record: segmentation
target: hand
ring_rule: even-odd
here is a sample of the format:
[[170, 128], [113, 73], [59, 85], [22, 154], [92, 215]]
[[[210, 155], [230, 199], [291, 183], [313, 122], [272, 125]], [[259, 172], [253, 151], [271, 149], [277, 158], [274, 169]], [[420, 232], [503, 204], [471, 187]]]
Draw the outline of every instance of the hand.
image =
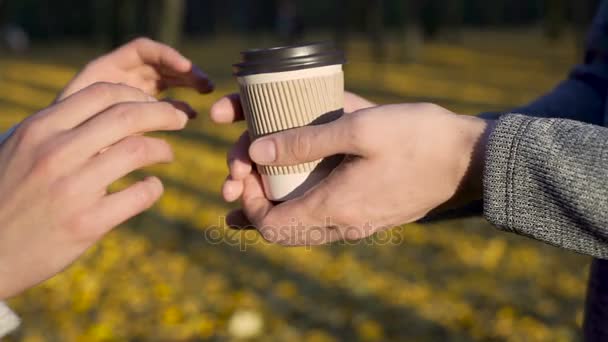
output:
[[160, 102], [139, 90], [123, 85], [97, 83], [26, 119], [0, 147], [0, 241], [0, 300], [12, 296], [54, 275], [67, 266], [95, 242], [114, 227], [151, 206], [162, 195], [163, 187], [158, 178], [150, 177], [119, 192], [108, 194], [106, 190], [111, 183], [135, 170], [151, 164], [169, 162], [174, 158], [170, 146], [162, 140], [140, 135], [147, 132], [159, 130], [180, 130], [187, 124], [188, 115], [168, 102]]
[[121, 83], [141, 90], [152, 96], [157, 95], [168, 88], [177, 87], [187, 87], [192, 88], [202, 93], [210, 93], [213, 89], [213, 84], [203, 72], [189, 60], [174, 49], [165, 45], [146, 38], [139, 38], [110, 53], [91, 62], [72, 80], [59, 96], [57, 101], [61, 101], [70, 95], [88, 86], [98, 82]]
[[275, 206], [265, 198], [259, 176], [253, 171], [244, 178], [242, 194], [243, 212], [231, 215], [231, 220], [242, 224], [242, 214], [256, 227], [267, 240], [286, 245], [315, 245], [343, 239], [354, 240], [365, 238], [382, 229], [419, 220], [432, 211], [455, 202], [462, 202], [481, 197], [484, 144], [494, 124], [477, 118], [456, 115], [438, 106], [427, 104], [408, 104], [375, 107], [359, 111], [328, 124], [291, 130], [259, 139], [250, 147], [249, 152], [254, 162], [269, 165], [287, 165], [300, 163], [338, 154], [348, 154], [349, 158], [326, 179], [303, 196]]
[[[252, 162], [249, 157], [248, 150], [250, 143], [249, 133], [246, 130], [241, 136], [228, 154], [227, 161], [230, 171], [229, 175], [224, 183], [222, 191], [224, 199], [229, 202], [234, 202], [240, 198], [244, 188], [244, 184], [243, 180], [253, 171]], [[213, 105], [210, 112], [211, 118], [214, 122], [222, 124], [229, 124], [244, 120], [244, 114], [240, 102], [239, 94], [231, 94], [221, 99]], [[345, 92], [344, 97], [344, 109], [345, 113], [351, 113], [363, 109], [375, 106], [375, 103], [349, 92]], [[228, 218], [238, 218], [237, 222], [243, 221], [243, 216], [241, 211], [234, 211]]]

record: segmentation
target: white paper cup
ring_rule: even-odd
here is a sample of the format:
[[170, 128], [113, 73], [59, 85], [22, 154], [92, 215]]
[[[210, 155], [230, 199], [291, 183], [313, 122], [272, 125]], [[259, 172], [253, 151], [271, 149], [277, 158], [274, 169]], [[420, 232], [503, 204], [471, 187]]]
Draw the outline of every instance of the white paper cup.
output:
[[[302, 126], [327, 123], [338, 118], [343, 114], [344, 100], [344, 77], [342, 67], [345, 57], [330, 44], [321, 43], [260, 50], [250, 50], [243, 53], [243, 62], [235, 65], [235, 72], [240, 89], [241, 101], [252, 141], [266, 135]], [[324, 178], [341, 162], [343, 156], [335, 156], [326, 159], [292, 166], [258, 166], [258, 171], [262, 178], [266, 195], [270, 200], [277, 201], [289, 200], [302, 195]]]

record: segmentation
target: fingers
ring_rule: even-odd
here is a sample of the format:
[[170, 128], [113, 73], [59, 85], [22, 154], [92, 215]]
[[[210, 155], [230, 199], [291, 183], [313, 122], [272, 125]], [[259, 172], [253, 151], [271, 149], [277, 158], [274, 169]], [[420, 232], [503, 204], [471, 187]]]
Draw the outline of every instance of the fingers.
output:
[[184, 128], [188, 120], [188, 115], [171, 104], [166, 102], [154, 102], [152, 103], [124, 103], [116, 105], [91, 119], [70, 133], [71, 137], [71, 152], [86, 159], [96, 154], [101, 150], [116, 143], [126, 137], [131, 135], [161, 130], [165, 131], [178, 130]]
[[159, 90], [166, 88], [179, 87], [189, 87], [195, 89], [201, 93], [208, 93], [213, 91], [214, 87], [208, 76], [188, 59], [173, 48], [164, 44], [145, 38], [139, 38], [128, 44], [124, 48], [126, 54], [134, 52], [135, 56], [128, 56], [129, 67], [137, 67], [141, 65], [148, 65], [153, 67], [160, 76], [159, 79], [161, 86]]
[[[324, 244], [339, 239], [339, 232], [328, 231], [324, 225], [321, 218], [310, 217], [302, 205], [294, 204], [286, 206], [289, 202], [282, 203], [276, 206], [265, 197], [261, 179], [257, 173], [253, 173], [245, 179], [242, 197], [243, 211], [234, 213], [227, 224], [237, 226], [250, 224], [257, 228], [266, 241], [287, 246], [296, 246]], [[245, 222], [240, 214], [244, 214]]]
[[189, 71], [192, 66], [192, 62], [173, 48], [164, 44], [152, 40], [147, 38], [138, 38], [123, 46], [109, 55], [113, 57], [119, 62], [121, 67], [125, 68], [133, 68], [145, 64], [161, 67], [181, 73]]
[[213, 121], [217, 123], [231, 123], [243, 120], [244, 119], [244, 115], [240, 100], [239, 94], [231, 94], [224, 97], [217, 101], [211, 108], [210, 112], [210, 116]]
[[250, 144], [250, 139], [249, 134], [246, 130], [240, 137], [235, 144], [231, 149], [228, 154], [227, 161], [229, 169], [230, 174], [234, 180], [243, 180], [246, 176], [250, 174], [252, 170], [252, 164], [248, 151]]
[[228, 176], [222, 187], [222, 195], [225, 201], [231, 203], [236, 201], [242, 196], [244, 188], [244, 184], [243, 180], [233, 180], [232, 176]]
[[237, 142], [228, 153], [227, 162], [229, 169], [229, 175], [223, 185], [222, 190], [222, 195], [227, 202], [233, 202], [239, 199], [243, 193], [244, 187], [243, 181], [252, 173], [253, 169], [252, 163], [248, 155], [248, 150], [250, 143], [249, 133], [246, 130], [241, 136]]
[[162, 100], [163, 102], [167, 102], [174, 106], [177, 109], [187, 114], [190, 119], [194, 119], [198, 117], [198, 112], [190, 106], [187, 102], [173, 99], [172, 99], [167, 98]]
[[346, 113], [350, 113], [364, 109], [369, 108], [376, 106], [376, 104], [362, 97], [350, 92], [346, 91], [344, 94], [344, 110]]
[[173, 72], [165, 70], [159, 70], [159, 79], [155, 81], [155, 84], [157, 91], [163, 91], [170, 88], [176, 88], [181, 87], [194, 89], [203, 94], [211, 93], [214, 89], [213, 83], [209, 80], [208, 76], [197, 67], [193, 65], [193, 69], [183, 74], [174, 74]]
[[43, 119], [48, 127], [63, 130], [68, 130], [77, 126], [86, 121], [100, 112], [118, 103], [129, 102], [155, 102], [156, 99], [135, 88], [124, 85], [100, 82], [102, 83], [96, 83], [70, 96], [52, 107], [45, 115]]
[[359, 118], [349, 115], [327, 124], [297, 128], [270, 135], [259, 139], [253, 142], [249, 150], [250, 157], [256, 163], [266, 165], [292, 165], [315, 161], [325, 157], [341, 154], [347, 154], [363, 156], [364, 152], [359, 138], [359, 132], [361, 125], [357, 124]]
[[110, 61], [125, 70], [129, 71], [138, 75], [149, 82], [159, 83], [149, 87], [148, 91], [154, 94], [167, 88], [176, 87], [187, 87], [195, 89], [201, 93], [208, 93], [212, 91], [214, 87], [207, 75], [203, 72], [189, 60], [172, 47], [166, 45], [147, 38], [138, 38], [127, 44], [110, 54], [101, 58], [102, 61]]
[[[211, 109], [211, 119], [217, 123], [230, 123], [243, 120], [244, 116], [239, 94], [231, 94], [222, 98], [213, 105]], [[350, 92], [345, 92], [344, 96], [345, 104], [345, 113], [351, 113], [360, 110], [376, 106], [376, 104]]]
[[163, 186], [160, 180], [155, 177], [150, 177], [132, 185], [126, 189], [116, 193], [103, 197], [95, 208], [93, 212], [89, 214], [90, 220], [90, 226], [96, 227], [97, 234], [101, 236], [122, 223], [148, 209], [159, 199], [163, 192]]
[[237, 209], [230, 212], [226, 217], [226, 223], [231, 229], [246, 230], [255, 229], [249, 220], [246, 216], [242, 209]]
[[132, 172], [141, 168], [160, 163], [167, 163], [173, 161], [173, 153], [171, 148], [168, 143], [160, 139], [142, 136], [131, 136], [112, 146], [104, 152], [90, 159], [79, 174], [77, 182], [83, 185], [81, 188], [86, 188], [95, 187], [97, 191], [106, 189], [110, 184]]
[[267, 215], [274, 206], [266, 197], [264, 191], [262, 181], [258, 173], [252, 173], [246, 177], [243, 183], [244, 187], [242, 196], [243, 212], [256, 227], [262, 226]]

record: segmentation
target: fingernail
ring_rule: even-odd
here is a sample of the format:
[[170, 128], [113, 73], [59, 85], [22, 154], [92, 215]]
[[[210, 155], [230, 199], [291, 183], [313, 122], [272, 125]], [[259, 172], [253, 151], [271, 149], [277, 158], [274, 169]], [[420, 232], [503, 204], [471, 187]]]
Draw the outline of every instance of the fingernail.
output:
[[198, 66], [194, 65], [193, 64], [192, 71], [197, 77], [206, 79], [207, 78], [208, 78], [207, 74], [201, 70]]
[[199, 83], [198, 89], [199, 93], [204, 94], [208, 94], [214, 91], [215, 87], [215, 86], [212, 81], [208, 80], [200, 80]]
[[276, 147], [274, 142], [270, 139], [263, 139], [257, 141], [252, 144], [250, 151], [250, 155], [251, 159], [257, 163], [262, 164], [266, 164], [274, 162], [276, 159]]
[[191, 108], [186, 108], [188, 109], [184, 109], [185, 113], [186, 113], [189, 119], [196, 119], [198, 115], [198, 114], [195, 110]]
[[181, 114], [182, 121], [182, 125], [185, 127], [190, 119], [190, 118], [188, 113], [180, 109], [176, 109], [177, 112]]

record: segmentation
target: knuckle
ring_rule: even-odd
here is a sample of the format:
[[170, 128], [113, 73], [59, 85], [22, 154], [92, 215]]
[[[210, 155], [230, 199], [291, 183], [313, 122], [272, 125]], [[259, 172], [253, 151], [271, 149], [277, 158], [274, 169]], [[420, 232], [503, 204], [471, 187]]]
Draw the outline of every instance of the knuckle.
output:
[[81, 214], [77, 214], [67, 220], [64, 226], [70, 236], [75, 240], [87, 240], [92, 237], [93, 233], [93, 229], [94, 224], [88, 215]]
[[166, 128], [171, 129], [175, 128], [180, 130], [186, 126], [187, 122], [180, 112], [171, 104], [167, 102], [159, 102], [157, 104], [159, 113], [162, 114], [161, 117], [164, 122], [163, 123]]
[[355, 137], [359, 137], [364, 135], [367, 130], [367, 127], [369, 127], [370, 121], [369, 115], [367, 115], [363, 112], [357, 112], [359, 113], [354, 113], [348, 116], [349, 125], [348, 129]]
[[78, 183], [66, 177], [58, 180], [51, 185], [50, 192], [52, 196], [61, 200], [61, 201], [68, 200], [72, 198], [77, 198], [82, 195], [82, 191], [78, 185]]
[[135, 194], [134, 200], [137, 207], [143, 210], [149, 209], [155, 202], [159, 195], [158, 196], [159, 191], [153, 186], [149, 184], [147, 184], [139, 187]]
[[370, 121], [370, 117], [361, 111], [360, 113], [354, 113], [348, 116], [348, 124], [345, 128], [347, 131], [346, 137], [351, 143], [361, 145], [365, 145], [368, 139], [368, 131], [371, 123]]
[[124, 104], [119, 104], [114, 107], [112, 111], [114, 116], [114, 118], [116, 125], [129, 129], [129, 130], [136, 129], [139, 122], [138, 118], [139, 112], [134, 110], [134, 106], [130, 103], [122, 103]]
[[159, 159], [170, 161], [174, 160], [174, 152], [172, 146], [167, 142], [165, 140], [159, 139], [150, 138], [149, 143], [150, 141], [149, 145], [153, 145], [154, 151], [158, 151]]
[[14, 134], [15, 138], [22, 144], [26, 144], [28, 145], [35, 142], [39, 138], [45, 128], [40, 119], [36, 118], [31, 118], [33, 119], [27, 120], [19, 125]]
[[96, 98], [100, 98], [112, 100], [112, 99], [116, 98], [118, 92], [117, 89], [118, 85], [108, 82], [97, 82], [85, 89], [87, 93]]
[[63, 146], [59, 144], [54, 144], [54, 145], [42, 150], [36, 157], [35, 161], [34, 161], [32, 170], [34, 174], [47, 176], [51, 176], [55, 175], [62, 165]]
[[154, 42], [154, 41], [149, 38], [145, 37], [137, 37], [130, 42], [129, 45], [138, 46], [143, 46], [148, 45]]
[[294, 130], [292, 133], [292, 137], [290, 147], [290, 153], [298, 160], [304, 160], [308, 159], [311, 155], [312, 149], [312, 145], [310, 139], [305, 135], [298, 130]]
[[141, 90], [121, 83], [101, 82], [97, 82], [86, 88], [85, 91], [92, 97], [98, 99], [102, 99], [108, 102], [112, 103], [125, 102], [130, 100], [135, 101], [143, 101], [150, 98]]
[[129, 137], [124, 139], [124, 144], [126, 153], [133, 162], [137, 164], [144, 163], [149, 160], [150, 156], [150, 148], [148, 142], [144, 138], [140, 137]]

